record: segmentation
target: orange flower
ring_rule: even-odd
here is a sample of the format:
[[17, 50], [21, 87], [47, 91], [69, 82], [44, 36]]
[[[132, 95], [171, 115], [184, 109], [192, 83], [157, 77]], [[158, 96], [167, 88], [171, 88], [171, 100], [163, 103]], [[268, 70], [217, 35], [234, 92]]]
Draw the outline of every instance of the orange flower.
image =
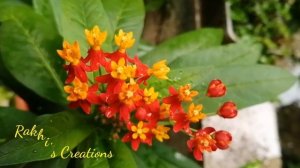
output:
[[115, 35], [115, 42], [118, 47], [119, 45], [119, 52], [124, 53], [125, 53], [126, 49], [132, 47], [135, 41], [135, 39], [133, 37], [133, 33], [131, 32], [125, 33], [121, 28], [118, 33], [118, 35]]
[[107, 36], [107, 32], [101, 32], [98, 26], [94, 26], [93, 29], [89, 30], [85, 29], [85, 33], [87, 41], [91, 47], [95, 50], [100, 50], [101, 48], [101, 46], [105, 40]]
[[163, 142], [164, 139], [170, 139], [169, 135], [166, 133], [171, 129], [167, 127], [162, 126], [164, 125], [159, 125], [154, 129], [152, 129], [152, 133], [155, 134], [156, 139], [161, 142]]
[[156, 63], [151, 67], [153, 68], [148, 70], [148, 74], [152, 75], [150, 74], [152, 74], [158, 78], [161, 79], [168, 79], [167, 75], [170, 71], [170, 69], [166, 64], [166, 60], [162, 60]]
[[132, 139], [136, 139], [138, 138], [142, 140], [145, 140], [146, 138], [146, 133], [150, 132], [149, 131], [149, 128], [145, 127], [144, 128], [144, 124], [143, 121], [139, 121], [137, 126], [133, 125], [131, 127], [131, 131], [133, 132], [132, 137]]
[[125, 65], [126, 63], [124, 58], [120, 58], [122, 59], [119, 59], [118, 63], [117, 63], [114, 61], [111, 62], [111, 68], [112, 70], [111, 75], [114, 79], [115, 78], [123, 80], [126, 80], [128, 78], [133, 78], [135, 75], [136, 70], [136, 66], [135, 65], [133, 66], [127, 66]]
[[65, 92], [69, 94], [69, 96], [67, 98], [68, 101], [74, 102], [78, 100], [83, 100], [87, 98], [88, 92], [88, 88], [89, 88], [87, 83], [83, 83], [77, 78], [75, 78], [73, 82], [73, 85], [75, 86], [65, 86], [64, 88]]
[[186, 84], [188, 85], [180, 86], [179, 91], [179, 99], [180, 101], [184, 101], [187, 102], [192, 101], [192, 98], [198, 95], [198, 92], [196, 91], [191, 91], [190, 88], [191, 90], [191, 86], [190, 84]]
[[136, 102], [142, 98], [137, 92], [139, 90], [139, 86], [140, 85], [136, 84], [132, 79], [129, 84], [125, 83], [123, 84], [121, 88], [121, 92], [119, 93], [119, 97], [120, 101], [121, 101], [127, 105], [132, 105]]
[[206, 115], [205, 114], [201, 112], [203, 108], [203, 106], [201, 105], [197, 105], [195, 106], [193, 102], [191, 105], [190, 103], [189, 109], [187, 114], [189, 121], [194, 123], [198, 122], [202, 119], [206, 117]]
[[158, 96], [158, 92], [155, 92], [153, 87], [152, 87], [149, 89], [145, 88], [144, 91], [144, 96], [143, 98], [146, 103], [146, 104], [150, 104], [156, 100]]
[[162, 103], [160, 107], [160, 114], [159, 119], [163, 120], [164, 119], [168, 118], [170, 115], [170, 106], [172, 105], [168, 104]]
[[81, 56], [80, 52], [80, 48], [78, 43], [76, 40], [73, 45], [70, 44], [66, 41], [64, 41], [63, 44], [63, 50], [57, 50], [58, 55], [62, 58], [68, 62], [69, 62], [74, 65], [76, 65], [80, 63]]

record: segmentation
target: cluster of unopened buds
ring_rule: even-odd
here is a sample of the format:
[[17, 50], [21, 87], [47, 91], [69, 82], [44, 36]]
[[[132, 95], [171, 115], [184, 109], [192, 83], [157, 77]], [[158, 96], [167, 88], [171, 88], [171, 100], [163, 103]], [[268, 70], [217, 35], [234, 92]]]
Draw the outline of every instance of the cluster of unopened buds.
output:
[[[227, 149], [232, 140], [231, 134], [224, 130], [216, 131], [213, 127], [208, 127], [198, 130], [191, 128], [191, 124], [198, 123], [207, 116], [202, 111], [203, 105], [193, 103], [194, 97], [198, 95], [198, 91], [192, 90], [191, 84], [187, 84], [178, 88], [169, 87], [169, 96], [163, 97], [157, 92], [153, 86], [148, 86], [147, 81], [150, 78], [157, 78], [157, 80], [169, 80], [167, 76], [170, 70], [166, 64], [166, 60], [159, 61], [150, 67], [142, 62], [137, 56], [130, 58], [125, 50], [132, 47], [135, 41], [132, 32], [126, 32], [119, 30], [118, 34], [114, 36], [115, 43], [119, 48], [113, 53], [104, 52], [101, 47], [108, 35], [96, 26], [90, 30], [85, 30], [86, 39], [90, 47], [86, 57], [82, 57], [78, 41], [71, 44], [66, 41], [63, 42], [63, 49], [57, 51], [58, 55], [67, 62], [64, 66], [67, 73], [66, 86], [63, 88], [68, 95], [69, 107], [74, 108], [80, 107], [87, 115], [92, 114], [92, 111], [105, 120], [110, 120], [114, 122], [113, 126], [125, 125], [116, 132], [112, 133], [114, 138], [122, 137], [122, 142], [131, 142], [132, 149], [136, 151], [141, 143], [151, 145], [154, 138], [161, 142], [165, 140], [170, 139], [169, 132], [172, 126], [175, 133], [180, 131], [188, 134], [191, 138], [186, 142], [188, 147], [193, 153], [196, 160], [203, 160], [203, 152], [210, 152], [220, 149]], [[226, 87], [221, 80], [216, 79], [211, 81], [208, 87], [206, 96], [211, 97], [220, 97], [226, 95]], [[237, 114], [237, 107], [233, 102], [229, 101], [219, 107], [218, 115], [227, 118], [234, 118]], [[99, 75], [90, 80], [87, 74], [89, 72], [97, 72]], [[95, 110], [91, 110], [93, 105], [95, 106]]]

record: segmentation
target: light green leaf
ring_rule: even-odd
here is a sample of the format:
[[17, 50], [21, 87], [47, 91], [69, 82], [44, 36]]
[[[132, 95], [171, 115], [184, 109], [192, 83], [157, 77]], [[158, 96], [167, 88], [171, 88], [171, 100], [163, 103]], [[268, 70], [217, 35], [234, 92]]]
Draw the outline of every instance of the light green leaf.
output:
[[15, 16], [14, 15], [10, 16], [10, 19], [3, 22], [0, 28], [0, 50], [3, 62], [9, 72], [21, 83], [41, 96], [56, 103], [65, 104], [65, 94], [63, 90], [63, 84], [62, 80], [64, 73], [62, 66], [62, 60], [56, 55], [56, 49], [60, 46], [61, 40], [54, 28], [50, 25], [48, 21], [41, 16], [37, 15], [33, 11], [24, 9], [25, 10], [17, 11], [22, 13], [22, 17], [19, 12], [19, 14]]
[[[175, 86], [191, 83], [194, 88], [200, 92], [200, 98], [195, 103], [204, 103], [204, 112], [209, 113], [215, 113], [218, 107], [225, 101], [231, 100], [235, 102], [239, 108], [243, 108], [260, 103], [274, 99], [278, 95], [289, 88], [295, 81], [295, 77], [285, 70], [276, 67], [264, 65], [236, 65], [232, 66], [225, 65], [221, 66], [216, 66], [194, 67], [185, 68], [173, 70], [170, 75], [170, 79], [172, 79]], [[224, 82], [227, 87], [227, 92], [226, 96], [219, 98], [211, 98], [205, 97], [207, 87], [209, 83], [213, 79], [220, 79]]]
[[[92, 129], [77, 113], [73, 112], [63, 112], [50, 115], [44, 115], [37, 118], [35, 122], [37, 125], [36, 129], [38, 132], [43, 128], [43, 135], [46, 140], [37, 140], [37, 137], [33, 136], [20, 135], [24, 138], [22, 138], [18, 135], [15, 139], [13, 139], [6, 143], [0, 146], [0, 166], [16, 164], [27, 162], [37, 161], [50, 159], [53, 151], [54, 151], [57, 157], [61, 157], [61, 153], [64, 153], [65, 158], [68, 155], [66, 150], [62, 151], [65, 146], [69, 146], [70, 150], [71, 150], [75, 147], [81, 142], [91, 133]], [[45, 146], [48, 137], [48, 146]]]
[[191, 53], [188, 55], [181, 57], [178, 58], [170, 63], [171, 70], [173, 68], [181, 68], [195, 66], [201, 66], [212, 65], [216, 66], [221, 65], [231, 65], [235, 64], [240, 65], [254, 64], [257, 63], [259, 57], [261, 52], [261, 46], [258, 44], [246, 42], [242, 42], [235, 44], [231, 44], [223, 46], [214, 47]]
[[222, 41], [223, 35], [222, 31], [217, 29], [200, 29], [193, 31], [189, 32], [179, 35], [164, 42], [159, 45], [154, 49], [142, 57], [141, 58], [141, 59], [144, 63], [151, 64], [162, 59], [166, 59], [169, 63], [175, 60], [176, 58], [183, 57], [190, 55], [192, 53], [197, 52], [203, 49], [214, 46], [220, 45], [221, 41]]
[[50, 0], [51, 5], [53, 10], [58, 29], [63, 38], [68, 41], [72, 43], [75, 41], [79, 42], [81, 49], [81, 53], [84, 57], [88, 50], [88, 43], [87, 43], [84, 31], [86, 29], [90, 29], [97, 25], [100, 27], [101, 31], [107, 31], [108, 35], [106, 41], [103, 45], [103, 49], [107, 50], [111, 50], [112, 46], [111, 41], [113, 37], [113, 30], [107, 14], [102, 4], [101, 0]]
[[[102, 1], [104, 8], [108, 15], [112, 26], [113, 33], [117, 33], [119, 29], [122, 29], [127, 32], [131, 31], [134, 35], [135, 40], [136, 38], [135, 44], [132, 48], [128, 49], [128, 53], [133, 56], [136, 52], [140, 39], [144, 23], [144, 19], [145, 15], [144, 5], [142, 0], [102, 0]], [[112, 40], [110, 43], [114, 43]]]

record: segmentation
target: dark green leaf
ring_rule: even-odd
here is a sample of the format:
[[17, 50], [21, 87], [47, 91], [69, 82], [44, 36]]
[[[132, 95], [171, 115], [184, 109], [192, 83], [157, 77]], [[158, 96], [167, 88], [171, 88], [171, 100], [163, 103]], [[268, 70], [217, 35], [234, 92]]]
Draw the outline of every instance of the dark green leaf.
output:
[[137, 165], [134, 159], [134, 158], [133, 154], [132, 154], [130, 149], [124, 143], [120, 141], [115, 141], [117, 142], [112, 142], [112, 146], [111, 144], [113, 156], [112, 158], [108, 160], [111, 168], [126, 168], [124, 167], [133, 168], [137, 168]]
[[201, 166], [191, 159], [190, 159], [178, 152], [174, 149], [163, 144], [158, 143], [154, 143], [152, 147], [141, 146], [137, 153], [136, 152], [135, 156], [138, 162], [144, 162], [141, 164], [147, 165], [148, 168], [187, 168], [185, 167], [192, 168], [200, 168]]
[[16, 129], [16, 125], [23, 125], [27, 127], [32, 125], [34, 123], [35, 117], [31, 112], [26, 112], [18, 110], [14, 108], [8, 108], [0, 107], [0, 126], [1, 130], [0, 135], [0, 139], [7, 139], [13, 137], [14, 134]]
[[[63, 112], [50, 115], [44, 115], [37, 118], [35, 122], [37, 126], [36, 130], [39, 132], [43, 128], [43, 135], [46, 140], [37, 140], [37, 137], [33, 136], [26, 136], [22, 135], [23, 139], [19, 135], [14, 139], [0, 146], [0, 166], [23, 163], [28, 162], [37, 161], [50, 159], [53, 151], [54, 151], [57, 157], [61, 157], [61, 153], [64, 153], [64, 158], [68, 155], [66, 150], [62, 151], [65, 146], [69, 146], [70, 150], [71, 150], [75, 147], [87, 137], [91, 132], [91, 128], [77, 113], [73, 112]], [[45, 146], [48, 137], [49, 138], [48, 142], [49, 146]]]
[[43, 161], [31, 162], [33, 163], [26, 164], [26, 166], [22, 168], [42, 168], [40, 167], [47, 168], [67, 168], [68, 164], [70, 160], [71, 159], [67, 159], [55, 158], [56, 159], [51, 159]]
[[9, 20], [2, 22], [0, 30], [0, 47], [2, 59], [7, 70], [21, 83], [35, 92], [39, 95], [51, 101], [63, 104], [65, 103], [65, 95], [63, 89], [62, 77], [64, 73], [62, 67], [62, 60], [56, 55], [56, 49], [59, 48], [61, 40], [55, 30], [46, 19], [34, 13], [32, 10], [25, 10], [20, 11], [24, 16], [16, 16], [12, 15]]
[[182, 57], [188, 56], [192, 53], [197, 52], [203, 49], [214, 46], [220, 45], [223, 35], [222, 31], [217, 29], [201, 29], [194, 31], [185, 33], [177, 36], [166, 41], [159, 45], [153, 50], [148, 53], [141, 58], [143, 62], [149, 64], [153, 63], [162, 59], [167, 59], [168, 62], [171, 62], [177, 58]]
[[[130, 49], [128, 51], [129, 54], [132, 55], [136, 54], [136, 52], [139, 42], [143, 27], [144, 23], [144, 17], [145, 13], [144, 9], [144, 5], [142, 0], [102, 0], [102, 1], [104, 8], [108, 15], [112, 26], [113, 33], [117, 33], [118, 29], [122, 29], [127, 32], [132, 31], [136, 40], [134, 46]], [[112, 41], [110, 41], [110, 43], [115, 43]]]
[[258, 63], [257, 62], [261, 52], [260, 48], [261, 46], [257, 44], [253, 43], [245, 42], [241, 42], [236, 44], [231, 44], [224, 46], [213, 47], [211, 48], [198, 51], [191, 53], [188, 55], [181, 57], [178, 58], [172, 62], [170, 64], [171, 69], [174, 68], [181, 68], [194, 66], [198, 66], [215, 65], [213, 66], [235, 64], [241, 65], [252, 64]]
[[[110, 152], [105, 151], [105, 149], [99, 136], [97, 135], [93, 135], [86, 139], [83, 143], [79, 145], [77, 149], [82, 152], [84, 151], [88, 151], [89, 149], [92, 151], [95, 149], [96, 152], [99, 152], [108, 154]], [[108, 161], [109, 157], [108, 160], [103, 154], [103, 157], [97, 158], [85, 158], [81, 160], [82, 168], [100, 168], [98, 167], [104, 168], [108, 168], [110, 167]]]

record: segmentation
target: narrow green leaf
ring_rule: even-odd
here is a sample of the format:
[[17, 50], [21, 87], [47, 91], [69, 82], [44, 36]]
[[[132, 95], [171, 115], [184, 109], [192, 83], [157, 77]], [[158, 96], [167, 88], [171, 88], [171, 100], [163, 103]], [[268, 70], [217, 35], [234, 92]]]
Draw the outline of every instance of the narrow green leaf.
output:
[[[64, 157], [68, 157], [68, 152], [78, 145], [81, 142], [91, 133], [91, 128], [79, 115], [74, 112], [62, 112], [51, 115], [47, 115], [39, 116], [34, 123], [38, 126], [34, 129], [38, 132], [43, 128], [43, 133], [44, 140], [37, 140], [37, 137], [33, 136], [28, 136], [21, 134], [22, 138], [17, 133], [17, 137], [4, 144], [0, 146], [0, 166], [16, 164], [27, 162], [37, 161], [50, 159], [53, 151], [54, 151], [57, 157], [61, 157], [62, 153]], [[62, 149], [69, 145], [69, 151]], [[48, 146], [44, 146], [48, 138]]]
[[[93, 135], [89, 137], [84, 141], [84, 142], [79, 145], [77, 149], [82, 152], [84, 151], [88, 151], [89, 149], [92, 151], [94, 151], [109, 154], [109, 152], [105, 150], [104, 146], [99, 136], [97, 135]], [[84, 168], [100, 168], [98, 167], [104, 168], [108, 168], [110, 167], [108, 161], [110, 158], [106, 158], [104, 154], [103, 157], [97, 158], [83, 158], [81, 161], [81, 167]]]
[[64, 104], [65, 102], [65, 94], [63, 90], [63, 86], [62, 77], [65, 73], [62, 68], [62, 60], [56, 55], [56, 49], [59, 48], [61, 40], [53, 27], [43, 17], [36, 14], [30, 10], [21, 11], [24, 16], [16, 16], [12, 15], [9, 20], [3, 21], [0, 30], [0, 50], [3, 62], [9, 72], [21, 83], [38, 94], [38, 95], [54, 102]]
[[239, 42], [241, 43], [231, 44], [223, 46], [214, 47], [191, 53], [190, 54], [183, 57], [178, 58], [172, 62], [170, 64], [171, 69], [174, 68], [181, 68], [195, 66], [201, 66], [212, 65], [216, 66], [221, 65], [237, 64], [239, 65], [256, 64], [260, 55], [261, 51], [260, 49], [261, 47], [259, 44], [243, 42]]
[[113, 30], [107, 14], [102, 4], [101, 0], [50, 0], [50, 1], [58, 27], [58, 29], [65, 40], [71, 42], [78, 41], [80, 45], [81, 49], [81, 53], [84, 57], [88, 50], [88, 43], [87, 43], [84, 31], [86, 29], [90, 29], [97, 25], [100, 27], [101, 31], [107, 31], [108, 35], [106, 41], [103, 45], [103, 49], [111, 51], [112, 47], [111, 42], [113, 38], [113, 34], [114, 30]]
[[[218, 107], [225, 101], [231, 100], [235, 102], [239, 108], [242, 108], [274, 99], [278, 95], [289, 88], [295, 82], [296, 78], [291, 74], [287, 71], [276, 67], [264, 65], [238, 65], [230, 66], [225, 65], [221, 66], [216, 66], [194, 67], [173, 70], [170, 75], [170, 77], [174, 82], [172, 83], [176, 86], [184, 84], [191, 83], [194, 88], [200, 91], [200, 99], [195, 101], [204, 104], [204, 112], [209, 113], [215, 113]], [[224, 82], [227, 87], [227, 92], [226, 96], [219, 98], [209, 98], [205, 97], [207, 87], [209, 83], [213, 79], [220, 79]]]
[[154, 143], [152, 147], [141, 146], [137, 153], [135, 155], [136, 159], [137, 159], [144, 162], [142, 163], [148, 166], [146, 167], [153, 168], [187, 168], [185, 167], [192, 168], [200, 168], [201, 166], [197, 164], [194, 160], [190, 159], [173, 149], [172, 148], [160, 143]]
[[183, 57], [190, 55], [192, 53], [197, 52], [203, 49], [214, 46], [220, 45], [222, 40], [223, 34], [221, 30], [217, 29], [200, 29], [193, 31], [189, 32], [179, 35], [164, 42], [159, 45], [154, 49], [142, 57], [141, 58], [141, 59], [144, 63], [151, 64], [162, 59], [167, 59], [168, 62], [173, 62], [176, 58]]
[[35, 119], [35, 115], [30, 112], [26, 112], [18, 110], [14, 108], [8, 108], [0, 107], [0, 126], [1, 130], [0, 134], [0, 138], [7, 139], [13, 137], [16, 129], [16, 125], [23, 125], [27, 127], [32, 125]]
[[124, 143], [120, 141], [115, 141], [117, 142], [112, 142], [110, 147], [112, 148], [113, 157], [112, 158], [108, 160], [111, 168], [122, 168], [126, 167], [131, 168], [137, 168], [137, 164], [136, 163], [133, 155], [132, 154], [130, 149]]
[[[142, 0], [102, 0], [102, 1], [104, 8], [108, 15], [112, 26], [113, 33], [117, 33], [119, 29], [122, 29], [127, 32], [131, 31], [134, 35], [135, 40], [136, 38], [135, 44], [132, 48], [128, 49], [128, 53], [133, 56], [136, 52], [140, 39], [144, 23], [144, 19], [145, 13], [144, 5]], [[110, 41], [110, 43], [115, 43], [112, 41]]]

